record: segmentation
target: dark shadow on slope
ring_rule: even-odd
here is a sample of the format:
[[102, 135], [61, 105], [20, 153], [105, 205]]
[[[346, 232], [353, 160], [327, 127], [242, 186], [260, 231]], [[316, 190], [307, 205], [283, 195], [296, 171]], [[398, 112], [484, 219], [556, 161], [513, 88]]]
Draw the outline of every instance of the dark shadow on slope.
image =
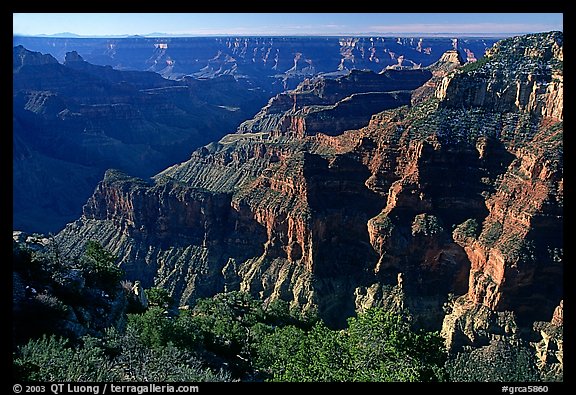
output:
[[304, 175], [308, 184], [307, 197], [312, 214], [312, 231], [314, 262], [315, 288], [320, 300], [319, 315], [330, 324], [343, 327], [346, 318], [355, 314], [355, 308], [353, 291], [358, 284], [364, 282], [365, 273], [369, 265], [376, 261], [378, 257], [371, 246], [367, 229], [367, 222], [383, 208], [386, 202], [383, 198], [366, 187], [365, 182], [371, 174], [367, 167], [353, 159], [351, 155], [339, 155], [332, 159], [325, 159], [318, 155], [306, 154], [305, 159]]

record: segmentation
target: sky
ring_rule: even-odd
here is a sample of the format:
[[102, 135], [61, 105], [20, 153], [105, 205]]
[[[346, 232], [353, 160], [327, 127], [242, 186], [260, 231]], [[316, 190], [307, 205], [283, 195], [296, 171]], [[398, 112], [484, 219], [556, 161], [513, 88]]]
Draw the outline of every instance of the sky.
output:
[[51, 35], [65, 32], [85, 36], [128, 35], [144, 35], [152, 33], [163, 33], [173, 35], [326, 35], [352, 34], [419, 33], [429, 34], [448, 33], [465, 35], [492, 34], [501, 33], [506, 34], [543, 32], [554, 30], [563, 30], [563, 14], [556, 13], [387, 13], [250, 13], [74, 13], [13, 13], [13, 35]]

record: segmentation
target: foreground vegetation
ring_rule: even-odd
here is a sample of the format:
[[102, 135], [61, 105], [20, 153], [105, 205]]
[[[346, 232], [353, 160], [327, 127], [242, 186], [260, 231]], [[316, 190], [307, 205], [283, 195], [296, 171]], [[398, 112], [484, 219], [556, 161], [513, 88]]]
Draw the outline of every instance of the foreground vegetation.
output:
[[[281, 300], [266, 304], [243, 292], [229, 292], [198, 300], [196, 305], [180, 310], [165, 288], [150, 288], [145, 291], [147, 302], [144, 306], [135, 294], [136, 284], [122, 280], [123, 274], [115, 264], [116, 258], [97, 243], [89, 242], [83, 256], [71, 261], [63, 260], [54, 242], [34, 251], [15, 245], [13, 249], [13, 375], [17, 381], [192, 381], [271, 381], [275, 382], [346, 381], [410, 381], [542, 381], [534, 363], [534, 356], [528, 345], [518, 339], [501, 340], [482, 347], [447, 356], [440, 335], [433, 333], [413, 330], [404, 317], [379, 308], [372, 308], [348, 319], [346, 328], [339, 330], [329, 328], [314, 313], [302, 311]], [[476, 233], [476, 224], [467, 222], [454, 231], [461, 237]], [[421, 233], [424, 221], [412, 229]]]
[[[128, 282], [120, 283], [121, 273], [115, 265], [115, 257], [96, 243], [89, 243], [85, 255], [75, 262], [62, 263], [53, 249], [40, 254], [14, 247], [14, 271], [23, 282], [34, 285], [36, 293], [23, 298], [27, 313], [17, 316], [16, 329], [30, 325], [31, 316], [42, 309], [49, 319], [37, 328], [15, 339], [13, 359], [14, 377], [19, 380], [37, 381], [333, 381], [446, 381], [444, 366], [446, 357], [439, 334], [413, 331], [403, 318], [375, 307], [350, 319], [345, 330], [332, 330], [313, 314], [291, 308], [287, 302], [277, 300], [267, 305], [243, 292], [231, 292], [200, 300], [190, 309], [178, 310], [166, 290], [157, 288], [147, 289], [148, 307], [138, 309], [131, 303]], [[100, 330], [96, 329], [97, 318], [74, 321], [73, 330], [63, 331], [58, 329], [70, 328], [70, 316], [90, 315], [87, 296], [97, 294], [116, 301], [100, 307], [100, 313], [107, 308], [115, 312], [120, 306], [125, 313], [113, 320], [99, 319]], [[77, 283], [76, 288], [70, 286], [71, 278]]]

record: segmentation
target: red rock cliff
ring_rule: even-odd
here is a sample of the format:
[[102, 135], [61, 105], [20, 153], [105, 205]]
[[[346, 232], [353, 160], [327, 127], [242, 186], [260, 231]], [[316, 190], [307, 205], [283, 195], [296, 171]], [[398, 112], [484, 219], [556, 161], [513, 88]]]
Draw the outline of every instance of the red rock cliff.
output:
[[[518, 105], [492, 92], [484, 83], [496, 77], [521, 45], [524, 54], [537, 38], [552, 49], [518, 64], [517, 71], [534, 63], [544, 72], [534, 81], [543, 81], [561, 71], [554, 46], [562, 37], [554, 34], [508, 39], [488, 62], [447, 72], [448, 86], [436, 85], [437, 95], [426, 94], [412, 106], [387, 110], [373, 115], [367, 127], [342, 133], [290, 136], [254, 130], [228, 136], [195, 152], [189, 161], [173, 166], [156, 176], [154, 185], [142, 186], [126, 179], [117, 183], [103, 182], [87, 206], [84, 217], [59, 235], [62, 242], [75, 247], [80, 237], [100, 229], [109, 246], [125, 253], [141, 267], [154, 259], [160, 264], [154, 282], [168, 286], [186, 304], [201, 295], [239, 288], [270, 301], [278, 297], [306, 307], [316, 306], [321, 316], [334, 325], [341, 325], [354, 311], [377, 305], [408, 314], [416, 326], [441, 330], [451, 351], [462, 352], [463, 346], [482, 347], [508, 338], [526, 344], [546, 331], [533, 331], [534, 322], [558, 321], [557, 307], [563, 296], [562, 284], [563, 128], [555, 100], [562, 95], [560, 84], [554, 100], [547, 90], [537, 90], [533, 99], [540, 106], [531, 106], [529, 97]], [[500, 87], [513, 87], [525, 77], [512, 73], [497, 78]], [[123, 241], [114, 240], [113, 229], [130, 229]], [[483, 91], [484, 99], [477, 101], [467, 93]]]

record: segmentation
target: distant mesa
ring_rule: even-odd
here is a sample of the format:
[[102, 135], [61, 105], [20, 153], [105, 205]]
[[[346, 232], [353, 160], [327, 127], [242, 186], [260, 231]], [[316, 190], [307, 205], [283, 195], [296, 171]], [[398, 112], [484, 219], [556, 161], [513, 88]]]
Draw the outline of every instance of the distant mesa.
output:
[[26, 50], [22, 45], [16, 46], [13, 51], [13, 71], [15, 72], [19, 71], [21, 67], [26, 66], [36, 66], [50, 64], [58, 64], [58, 62], [52, 55], [48, 54], [42, 54], [39, 52], [35, 52]]
[[82, 62], [85, 60], [75, 51], [70, 52], [66, 53], [65, 59], [65, 63], [76, 62]]
[[13, 37], [14, 46], [21, 44], [31, 50], [52, 54], [60, 61], [64, 61], [65, 53], [75, 49], [89, 64], [109, 65], [117, 69], [125, 69], [157, 72], [167, 78], [176, 79], [186, 76], [201, 78], [212, 78], [224, 75], [230, 75], [251, 81], [274, 95], [288, 89], [293, 89], [305, 78], [320, 74], [357, 69], [366, 69], [378, 73], [388, 68], [402, 69], [424, 68], [439, 60], [447, 50], [456, 49], [464, 60], [471, 52], [478, 58], [497, 40], [488, 38], [460, 38], [454, 41], [452, 37], [393, 37], [371, 36], [354, 37], [350, 36], [334, 37], [268, 37], [214, 36], [208, 37], [135, 36], [122, 38], [83, 38]]

